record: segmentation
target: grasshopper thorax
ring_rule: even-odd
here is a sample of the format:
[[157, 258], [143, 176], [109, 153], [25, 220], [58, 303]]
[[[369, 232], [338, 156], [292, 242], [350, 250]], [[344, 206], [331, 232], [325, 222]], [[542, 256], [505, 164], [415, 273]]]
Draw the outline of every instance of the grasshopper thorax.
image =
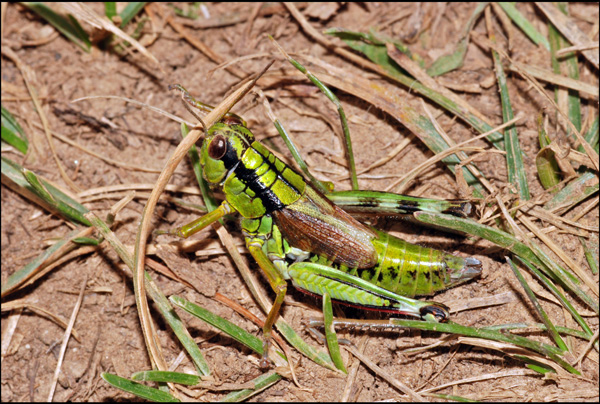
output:
[[250, 131], [244, 125], [230, 125], [223, 123], [216, 123], [208, 132], [201, 149], [201, 162], [204, 178], [211, 184], [222, 186], [226, 198], [229, 204], [243, 216], [247, 218], [256, 218], [280, 210], [299, 199], [303, 193], [306, 185], [303, 178], [275, 156], [266, 148], [256, 140]]

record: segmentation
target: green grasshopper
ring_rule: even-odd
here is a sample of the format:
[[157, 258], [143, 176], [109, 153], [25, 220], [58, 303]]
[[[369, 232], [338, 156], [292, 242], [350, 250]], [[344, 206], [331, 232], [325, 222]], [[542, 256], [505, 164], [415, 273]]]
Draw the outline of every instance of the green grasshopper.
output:
[[[247, 248], [266, 276], [277, 297], [263, 327], [263, 355], [261, 366], [268, 366], [267, 354], [273, 326], [286, 293], [288, 279], [297, 289], [312, 295], [322, 296], [327, 292], [334, 301], [359, 308], [419, 318], [427, 321], [444, 322], [449, 318], [448, 307], [436, 302], [414, 300], [413, 296], [430, 295], [469, 280], [481, 274], [481, 262], [473, 258], [463, 258], [441, 251], [412, 244], [362, 223], [334, 203], [301, 175], [278, 158], [255, 138], [241, 118], [229, 113], [225, 119], [209, 128], [203, 140], [200, 155], [203, 176], [210, 185], [222, 189], [225, 199], [217, 209], [182, 227], [168, 232], [181, 237], [189, 237], [227, 214], [237, 212]], [[332, 198], [349, 210], [362, 214], [370, 214], [382, 211], [405, 215], [420, 210], [449, 213], [463, 216], [469, 213], [470, 205], [463, 201], [444, 201], [368, 191], [353, 191], [333, 194]], [[205, 111], [207, 106], [195, 100], [180, 86], [175, 86], [188, 104]]]

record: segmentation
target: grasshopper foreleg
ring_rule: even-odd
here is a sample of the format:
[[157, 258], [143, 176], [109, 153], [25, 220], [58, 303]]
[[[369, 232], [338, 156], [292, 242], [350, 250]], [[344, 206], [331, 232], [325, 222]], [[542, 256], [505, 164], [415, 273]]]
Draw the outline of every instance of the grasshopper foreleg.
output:
[[168, 231], [163, 231], [157, 230], [155, 234], [171, 234], [182, 238], [186, 238], [200, 231], [229, 213], [233, 212], [233, 208], [225, 200], [216, 209], [185, 225]]
[[[268, 351], [270, 344], [272, 329], [287, 291], [287, 283], [280, 270], [279, 259], [275, 258], [283, 256], [283, 244], [278, 245], [272, 241], [271, 233], [273, 229], [272, 218], [269, 216], [265, 216], [255, 219], [243, 219], [241, 223], [243, 233], [246, 241], [246, 245], [249, 251], [260, 267], [263, 271], [271, 287], [276, 294], [276, 298], [268, 314], [263, 327], [263, 354], [261, 359], [260, 366], [264, 368], [269, 366]], [[265, 251], [271, 249], [272, 253], [267, 254]], [[274, 241], [279, 241], [282, 239], [278, 238]]]

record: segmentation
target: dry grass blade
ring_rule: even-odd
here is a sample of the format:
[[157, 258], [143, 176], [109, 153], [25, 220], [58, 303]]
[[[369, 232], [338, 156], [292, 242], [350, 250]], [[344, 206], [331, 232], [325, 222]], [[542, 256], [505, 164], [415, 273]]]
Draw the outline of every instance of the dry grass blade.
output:
[[541, 80], [567, 88], [583, 92], [592, 96], [597, 99], [599, 95], [599, 91], [598, 87], [584, 82], [560, 75], [552, 73], [552, 72], [542, 68], [517, 62], [513, 62], [515, 65], [509, 66], [509, 70], [516, 71], [524, 71], [537, 79]]
[[[102, 187], [88, 189], [77, 194], [77, 197], [82, 199], [97, 195], [107, 194], [133, 190], [139, 191], [150, 190], [154, 189], [154, 184], [147, 183], [143, 184], [137, 184], [119, 185], [110, 185]], [[182, 186], [174, 184], [168, 184], [165, 190], [176, 193], [181, 193], [193, 195], [200, 195], [199, 190], [195, 187]]]
[[[468, 150], [481, 152], [498, 153], [505, 153], [497, 150], [487, 150], [480, 147], [468, 147], [466, 145], [474, 141], [484, 138], [495, 131], [499, 131], [504, 128], [513, 124], [521, 119], [521, 117], [516, 117], [497, 127], [490, 131], [455, 145], [443, 152], [432, 157], [415, 168], [398, 180], [386, 188], [387, 191], [395, 189], [395, 192], [402, 193], [408, 185], [410, 181], [428, 167], [459, 151], [464, 151]], [[485, 178], [481, 178], [482, 182], [492, 194], [496, 191], [494, 188]]]
[[176, 122], [180, 123], [184, 123], [191, 127], [195, 125], [186, 121], [182, 119], [175, 115], [169, 113], [161, 109], [145, 103], [132, 99], [126, 97], [109, 95], [105, 95], [95, 96], [92, 95], [79, 98], [72, 100], [73, 103], [79, 102], [84, 100], [101, 99], [114, 99], [119, 100], [136, 105], [149, 110], [153, 112], [164, 116]]
[[[399, 81], [397, 77], [390, 73], [381, 66], [336, 45], [311, 26], [305, 18], [292, 3], [284, 3], [292, 15], [302, 27], [306, 34], [319, 43], [328, 49], [348, 60], [364, 68], [375, 72], [383, 77], [390, 79], [394, 81]], [[469, 117], [471, 121], [475, 118], [489, 127], [493, 126], [481, 112], [471, 106], [463, 100], [452, 95], [452, 101], [461, 107], [453, 110], [457, 112], [464, 118]], [[450, 90], [444, 90], [446, 93]]]
[[[112, 159], [95, 152], [94, 151], [71, 140], [67, 137], [60, 134], [54, 131], [50, 131], [53, 136], [62, 141], [70, 145], [79, 149], [84, 152], [108, 163], [118, 167], [124, 167], [122, 168], [138, 171], [154, 173], [160, 173], [160, 170], [155, 169], [146, 167], [133, 165], [123, 162]], [[42, 126], [34, 122], [34, 126], [40, 127]]]
[[[391, 91], [383, 85], [346, 72], [319, 59], [309, 56], [303, 57], [324, 70], [318, 73], [321, 81], [328, 85], [333, 86], [368, 102], [391, 115], [406, 127], [431, 149], [436, 153], [440, 153], [448, 147], [447, 143], [442, 139], [437, 131], [433, 130], [429, 124], [425, 124], [421, 115], [415, 109], [403, 102], [400, 93]], [[467, 170], [464, 175], [470, 175], [474, 182], [474, 186], [481, 187], [474, 176]], [[446, 157], [457, 163], [458, 159], [451, 154]]]
[[581, 51], [591, 49], [598, 49], [600, 45], [599, 46], [599, 42], [596, 41], [587, 45], [579, 45], [563, 48], [556, 52], [556, 55], [559, 57], [563, 56], [572, 52]]
[[399, 66], [405, 69], [413, 76], [428, 88], [432, 89], [445, 96], [449, 99], [484, 122], [488, 122], [487, 117], [467, 102], [466, 102], [464, 98], [457, 95], [447, 88], [439, 84], [436, 80], [431, 77], [406, 55], [398, 50], [393, 44], [388, 43], [386, 45], [388, 54]]
[[162, 70], [158, 61], [149, 51], [136, 40], [124, 32], [107, 19], [99, 16], [85, 4], [80, 2], [62, 2], [61, 5], [68, 11], [77, 17], [80, 21], [84, 21], [97, 29], [105, 30], [112, 33], [133, 46], [143, 55], [150, 60]]
[[[578, 221], [585, 215], [591, 211], [595, 206], [599, 204], [600, 198], [600, 197], [597, 196], [585, 207], [578, 213], [573, 216], [570, 220], [573, 222], [577, 222]], [[595, 231], [598, 231], [598, 227], [596, 227]]]
[[390, 383], [390, 384], [409, 396], [412, 400], [420, 402], [426, 401], [421, 395], [411, 389], [403, 383], [398, 380], [385, 371], [366, 356], [360, 352], [355, 346], [350, 346], [345, 348], [359, 359], [366, 366], [378, 375]]
[[378, 160], [371, 164], [367, 167], [361, 170], [357, 171], [357, 175], [363, 174], [383, 165], [395, 158], [397, 155], [409, 145], [410, 145], [414, 138], [414, 135], [410, 135], [400, 143], [384, 157]]
[[83, 300], [84, 294], [85, 289], [87, 285], [88, 276], [86, 274], [85, 278], [81, 286], [80, 293], [75, 305], [73, 308], [71, 317], [68, 325], [65, 331], [63, 340], [57, 362], [56, 368], [48, 397], [48, 402], [52, 402], [56, 386], [61, 369], [68, 342], [76, 319]]
[[461, 384], [471, 384], [478, 381], [491, 380], [498, 379], [504, 377], [511, 377], [525, 375], [532, 375], [537, 373], [530, 370], [524, 369], [516, 369], [512, 370], [504, 371], [491, 374], [485, 374], [465, 379], [454, 381], [453, 382], [437, 386], [427, 389], [421, 391], [421, 393], [429, 393], [449, 387], [454, 386]]
[[1, 341], [1, 357], [3, 361], [5, 356], [9, 353], [9, 348], [12, 340], [15, 335], [15, 331], [20, 320], [23, 309], [21, 308], [14, 309], [16, 310], [11, 310], [11, 312], [8, 316], [8, 320], [6, 326], [2, 332]]
[[[215, 52], [209, 47], [197, 38], [189, 33], [183, 26], [175, 21], [172, 16], [169, 16], [167, 21], [171, 27], [181, 35], [185, 39], [197, 49], [214, 62], [218, 64], [223, 64], [224, 62], [223, 58], [219, 54]], [[235, 66], [226, 66], [225, 69], [237, 77], [242, 78], [247, 76], [247, 74]]]
[[541, 232], [539, 228], [532, 222], [523, 215], [519, 215], [519, 220], [541, 240], [571, 268], [584, 282], [594, 293], [597, 297], [599, 294], [599, 287], [597, 282], [589, 277], [588, 273], [585, 271], [576, 263], [558, 246], [547, 236]]
[[[50, 272], [55, 268], [59, 267], [65, 263], [70, 261], [76, 258], [84, 256], [92, 253], [97, 251], [99, 247], [93, 246], [82, 246], [68, 253], [64, 254], [64, 250], [59, 253], [64, 255], [54, 261], [50, 261], [48, 265], [42, 267], [42, 269], [26, 281], [21, 287], [22, 288], [29, 286], [33, 284], [39, 279], [45, 275]], [[82, 231], [78, 237], [85, 237], [91, 235], [94, 230], [90, 228], [87, 228]]]
[[574, 365], [575, 365], [581, 362], [581, 361], [588, 353], [597, 341], [599, 337], [600, 333], [600, 331], [596, 329], [596, 331], [585, 348], [581, 353], [579, 357], [575, 360]]
[[[589, 42], [589, 39], [585, 33], [581, 31], [575, 23], [567, 16], [562, 14], [552, 3], [536, 2], [536, 4], [552, 22], [558, 29], [573, 45], [580, 46], [587, 46]], [[598, 69], [599, 67], [599, 55], [597, 50], [585, 50], [581, 53]]]
[[[582, 224], [578, 223], [574, 220], [570, 220], [564, 217], [556, 215], [546, 210], [536, 206], [529, 213], [533, 216], [535, 216], [552, 224], [566, 231], [570, 231], [564, 224], [575, 227], [585, 230], [593, 232], [598, 232], [599, 230], [597, 226], [589, 226]], [[574, 232], [572, 233], [583, 237], [584, 234], [577, 233]]]
[[453, 301], [451, 300], [444, 303], [451, 308], [450, 313], [456, 313], [462, 311], [475, 309], [475, 308], [495, 306], [509, 303], [516, 300], [516, 295], [512, 292], [507, 292], [499, 294], [493, 295], [480, 298], [464, 299]]
[[[347, 374], [346, 381], [343, 392], [341, 396], [340, 402], [349, 402], [351, 393], [355, 384], [358, 372], [361, 362], [358, 360], [354, 360]], [[358, 345], [358, 350], [361, 354], [364, 353], [366, 347], [368, 342], [368, 336], [366, 334], [362, 336]]]
[[[26, 301], [26, 299], [19, 299], [2, 304], [2, 311], [5, 312], [17, 310], [27, 309], [39, 315], [47, 318], [66, 329], [68, 327], [69, 323], [59, 316], [60, 315], [55, 314], [48, 310], [33, 303]], [[75, 329], [72, 329], [72, 333], [77, 341], [81, 342], [81, 339], [78, 333]], [[5, 353], [3, 350], [3, 356]]]
[[441, 153], [437, 154], [413, 169], [398, 180], [387, 187], [384, 191], [389, 191], [393, 190], [397, 193], [404, 193], [412, 181], [426, 170], [440, 161], [449, 156], [454, 154], [458, 151], [470, 151], [479, 153], [483, 153], [487, 152], [492, 153], [499, 153], [503, 154], [505, 152], [499, 151], [487, 150], [481, 147], [475, 146], [461, 146], [457, 147], [455, 146]]
[[[93, 246], [80, 247], [73, 251], [77, 247], [71, 241], [80, 237], [88, 237], [94, 232], [92, 228], [87, 227], [80, 230], [74, 230], [57, 243], [43, 254], [43, 261], [36, 264], [35, 261], [27, 265], [18, 272], [23, 272], [23, 276], [19, 276], [12, 284], [10, 280], [2, 285], [2, 298], [27, 286], [32, 284], [43, 276], [62, 264], [69, 261], [74, 258], [96, 251], [97, 247]], [[31, 264], [35, 264], [31, 269]]]

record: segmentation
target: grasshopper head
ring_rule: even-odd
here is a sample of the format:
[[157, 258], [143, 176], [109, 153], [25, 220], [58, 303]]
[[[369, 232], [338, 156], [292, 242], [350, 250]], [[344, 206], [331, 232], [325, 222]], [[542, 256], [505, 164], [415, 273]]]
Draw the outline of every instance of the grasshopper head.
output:
[[244, 152], [254, 140], [252, 133], [244, 126], [240, 125], [229, 125], [225, 123], [215, 123], [209, 130], [203, 142], [200, 154], [200, 162], [202, 166], [204, 178], [211, 184], [220, 184], [226, 179], [228, 175], [239, 163]]

